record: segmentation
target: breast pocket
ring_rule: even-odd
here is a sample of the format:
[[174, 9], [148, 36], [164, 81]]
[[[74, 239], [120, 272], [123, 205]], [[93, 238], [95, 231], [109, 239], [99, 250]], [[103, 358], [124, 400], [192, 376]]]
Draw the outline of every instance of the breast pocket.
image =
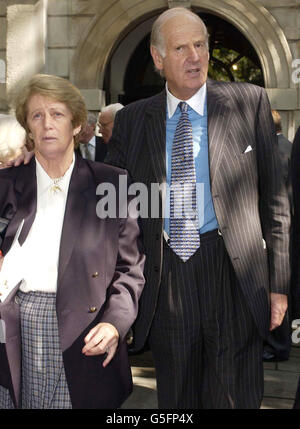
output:
[[250, 149], [252, 150], [245, 151], [239, 154], [237, 157], [241, 162], [247, 162], [255, 160], [255, 151], [254, 149]]

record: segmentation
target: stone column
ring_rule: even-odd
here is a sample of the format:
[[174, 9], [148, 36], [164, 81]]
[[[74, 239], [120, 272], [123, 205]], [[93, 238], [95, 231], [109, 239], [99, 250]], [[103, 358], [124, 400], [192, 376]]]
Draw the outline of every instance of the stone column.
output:
[[46, 46], [47, 8], [47, 0], [40, 0], [34, 5], [24, 5], [18, 4], [7, 7], [7, 44], [6, 48], [7, 64], [6, 85], [8, 104], [11, 109], [13, 100], [15, 94], [24, 83], [28, 79], [34, 74], [45, 71], [46, 52], [45, 54]]

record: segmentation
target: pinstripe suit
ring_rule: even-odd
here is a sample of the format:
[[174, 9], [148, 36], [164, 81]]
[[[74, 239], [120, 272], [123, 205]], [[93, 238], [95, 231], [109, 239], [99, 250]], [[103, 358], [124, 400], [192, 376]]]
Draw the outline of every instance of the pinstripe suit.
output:
[[[246, 334], [241, 330], [233, 335], [244, 336], [255, 328], [257, 339], [267, 335], [270, 323], [269, 292], [287, 294], [289, 278], [289, 212], [285, 187], [277, 173], [278, 167], [276, 137], [266, 93], [262, 88], [247, 84], [217, 82], [208, 80], [207, 85], [209, 155], [211, 190], [216, 216], [221, 230], [227, 268], [230, 272], [225, 283], [230, 279], [232, 284], [236, 283], [237, 302], [243, 301], [245, 305], [236, 310], [241, 312], [246, 319], [237, 323], [239, 329], [247, 318], [248, 327]], [[166, 93], [162, 92], [156, 96], [130, 104], [117, 113], [111, 142], [106, 162], [127, 168], [135, 181], [145, 183], [150, 190], [151, 183], [165, 183], [166, 169], [165, 155], [166, 135]], [[134, 327], [134, 349], [141, 349], [157, 320], [162, 281], [163, 272], [166, 268], [163, 263], [163, 255], [167, 255], [163, 237], [163, 220], [159, 218], [141, 219], [147, 257], [145, 272], [147, 284], [142, 295], [139, 314]], [[185, 401], [180, 404], [186, 408], [198, 406], [217, 407], [258, 406], [262, 394], [261, 349], [260, 342], [256, 341], [255, 352], [257, 358], [247, 371], [246, 383], [257, 375], [260, 380], [251, 394], [237, 389], [237, 397], [244, 394], [244, 399], [238, 404], [232, 392], [227, 395], [227, 404], [223, 401], [209, 404], [199, 398], [198, 403]], [[188, 281], [181, 289], [179, 302], [183, 303], [194, 281]], [[218, 282], [211, 264], [207, 284]], [[158, 357], [155, 361], [157, 370], [163, 360]], [[209, 253], [194, 256], [204, 260]], [[191, 271], [198, 265], [197, 260], [192, 263]], [[182, 280], [189, 276], [189, 271], [182, 275]], [[190, 320], [196, 315], [191, 308]], [[186, 376], [187, 384], [193, 375]], [[220, 302], [223, 307], [222, 313], [227, 304]], [[192, 396], [193, 389], [185, 395]], [[170, 373], [169, 380], [176, 376]], [[170, 259], [168, 265], [176, 263]], [[232, 334], [227, 331], [227, 339]], [[217, 383], [209, 385], [217, 388]], [[171, 384], [169, 391], [174, 390]], [[162, 399], [161, 404], [167, 404]], [[199, 284], [198, 289], [204, 286]], [[201, 252], [205, 251], [204, 245]]]

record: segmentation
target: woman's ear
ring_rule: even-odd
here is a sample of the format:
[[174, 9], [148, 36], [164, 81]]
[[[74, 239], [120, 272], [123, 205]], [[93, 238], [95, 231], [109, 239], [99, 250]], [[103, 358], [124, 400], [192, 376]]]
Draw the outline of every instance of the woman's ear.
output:
[[73, 135], [74, 137], [80, 133], [82, 127], [81, 126], [81, 125], [73, 129]]

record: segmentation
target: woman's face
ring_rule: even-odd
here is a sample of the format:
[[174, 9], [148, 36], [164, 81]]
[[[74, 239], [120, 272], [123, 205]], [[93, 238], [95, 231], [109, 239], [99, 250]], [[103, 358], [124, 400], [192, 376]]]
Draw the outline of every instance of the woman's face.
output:
[[69, 151], [73, 151], [74, 147], [74, 136], [80, 131], [81, 127], [73, 128], [72, 121], [72, 115], [69, 109], [65, 104], [48, 97], [36, 94], [29, 99], [27, 106], [27, 124], [30, 131], [29, 136], [34, 142], [34, 150], [36, 154], [40, 154], [45, 158], [54, 158], [63, 155]]

